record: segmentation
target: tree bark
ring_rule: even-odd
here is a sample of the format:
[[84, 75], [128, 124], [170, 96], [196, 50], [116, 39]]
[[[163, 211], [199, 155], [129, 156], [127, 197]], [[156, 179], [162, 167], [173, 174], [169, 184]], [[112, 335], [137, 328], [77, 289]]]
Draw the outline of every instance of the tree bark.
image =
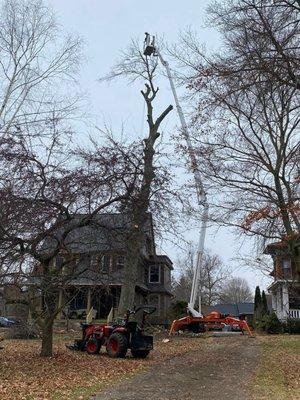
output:
[[118, 310], [118, 314], [120, 317], [124, 315], [128, 309], [132, 308], [135, 302], [135, 292], [137, 281], [138, 270], [138, 266], [140, 261], [140, 255], [141, 245], [142, 239], [140, 229], [133, 227], [129, 237], [126, 244], [126, 258], [124, 268], [124, 281], [122, 286], [120, 300]]
[[53, 319], [49, 317], [45, 319], [42, 331], [42, 344], [41, 349], [40, 356], [45, 357], [51, 357], [53, 354]]

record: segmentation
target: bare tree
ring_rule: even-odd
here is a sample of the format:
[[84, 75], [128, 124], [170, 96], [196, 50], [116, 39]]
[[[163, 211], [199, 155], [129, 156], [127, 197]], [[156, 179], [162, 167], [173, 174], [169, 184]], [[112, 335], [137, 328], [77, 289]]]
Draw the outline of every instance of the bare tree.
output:
[[[162, 122], [172, 110], [173, 106], [169, 104], [156, 118], [154, 115], [153, 104], [157, 96], [159, 90], [154, 83], [157, 66], [157, 58], [144, 56], [136, 40], [132, 42], [128, 49], [123, 52], [120, 62], [115, 65], [106, 79], [112, 79], [116, 77], [125, 77], [133, 82], [139, 79], [146, 81], [145, 88], [141, 93], [146, 105], [147, 114], [148, 132], [144, 140], [143, 156], [142, 177], [140, 183], [135, 187], [129, 200], [125, 205], [125, 209], [131, 216], [131, 226], [126, 239], [126, 251], [125, 274], [124, 284], [122, 286], [118, 312], [122, 316], [126, 310], [134, 305], [135, 292], [137, 273], [137, 267], [140, 260], [141, 251], [145, 240], [143, 228], [148, 218], [147, 214], [150, 208], [153, 189], [158, 176], [156, 170], [156, 150], [155, 146], [160, 135], [159, 130]], [[161, 196], [161, 201], [164, 201]]]
[[0, 134], [3, 138], [9, 134], [16, 135], [21, 131], [31, 136], [40, 135], [43, 127], [54, 119], [70, 117], [77, 107], [78, 98], [72, 87], [74, 87], [76, 74], [80, 65], [81, 53], [81, 41], [78, 37], [69, 35], [64, 39], [51, 9], [43, 4], [42, 0], [4, 0], [1, 7], [0, 40], [1, 57], [0, 64]]
[[[213, 305], [218, 300], [220, 289], [223, 282], [229, 277], [229, 271], [224, 266], [218, 255], [212, 254], [208, 252], [205, 252], [203, 265], [201, 271], [202, 303], [206, 305]], [[189, 301], [193, 278], [196, 253], [195, 246], [190, 246], [188, 249], [184, 258], [178, 260], [177, 264], [179, 269], [179, 275], [173, 284], [173, 292], [176, 299], [180, 300]]]
[[233, 304], [248, 302], [253, 302], [253, 294], [246, 280], [242, 278], [232, 278], [225, 283], [221, 288], [219, 300], [223, 303], [235, 303]]
[[272, 5], [278, 6], [282, 6], [289, 7], [297, 11], [300, 11], [300, 0], [274, 0]]
[[[179, 60], [185, 67], [185, 74], [183, 78], [190, 90], [190, 96], [196, 104], [194, 116], [195, 132], [194, 137], [198, 144], [198, 155], [202, 160], [200, 164], [209, 189], [211, 208], [211, 219], [221, 225], [237, 227], [238, 231], [262, 239], [262, 244], [269, 240], [283, 240], [289, 244], [292, 256], [299, 270], [300, 265], [296, 242], [300, 229], [299, 216], [299, 92], [297, 84], [298, 68], [298, 23], [289, 9], [282, 14], [269, 3], [254, 0], [242, 1], [215, 5], [210, 10], [213, 22], [219, 29], [224, 40], [224, 46], [220, 54], [205, 55], [195, 36], [189, 34], [182, 38], [187, 50]], [[289, 50], [289, 61], [279, 54], [267, 28], [260, 20], [260, 13], [277, 32], [277, 36]], [[287, 73], [290, 67], [290, 74], [295, 74], [295, 79]]]
[[257, 73], [269, 80], [273, 80], [281, 84], [287, 85], [300, 89], [299, 72], [299, 57], [300, 53], [299, 38], [300, 21], [299, 16], [299, 4], [295, 1], [236, 0], [232, 2], [214, 2], [209, 9], [210, 22], [218, 28], [223, 37], [226, 48], [226, 56], [219, 54], [211, 60], [211, 65], [219, 76], [230, 75], [247, 79], [248, 83], [256, 82]]
[[77, 268], [72, 249], [75, 231], [95, 223], [95, 218], [99, 213], [117, 211], [122, 208], [122, 202], [126, 200], [129, 194], [128, 188], [134, 187], [140, 173], [140, 165], [127, 161], [135, 159], [136, 145], [122, 146], [122, 151], [109, 141], [106, 145], [96, 146], [90, 150], [81, 149], [73, 150], [62, 146], [64, 137], [56, 125], [52, 131], [52, 141], [49, 132], [40, 147], [28, 146], [26, 139], [18, 138], [2, 139], [0, 145], [0, 163], [1, 167], [0, 182], [0, 247], [1, 283], [17, 286], [21, 289], [28, 288], [22, 299], [28, 303], [33, 317], [42, 330], [42, 344], [41, 355], [49, 357], [52, 353], [52, 336], [54, 319], [70, 299], [66, 299], [66, 302], [58, 303], [58, 289], [64, 290], [72, 280], [84, 275], [86, 270]]

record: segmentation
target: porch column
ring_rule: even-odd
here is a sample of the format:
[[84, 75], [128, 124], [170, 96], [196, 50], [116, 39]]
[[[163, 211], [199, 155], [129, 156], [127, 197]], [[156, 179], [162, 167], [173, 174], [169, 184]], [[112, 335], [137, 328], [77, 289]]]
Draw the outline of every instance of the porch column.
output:
[[276, 301], [277, 299], [277, 291], [275, 290], [273, 291], [271, 291], [272, 307], [272, 309], [276, 311], [277, 309], [277, 305]]
[[92, 288], [88, 287], [87, 292], [87, 303], [86, 314], [88, 315], [89, 312], [91, 308], [91, 289]]
[[282, 286], [282, 303], [283, 319], [285, 320], [288, 318], [289, 314], [289, 296], [287, 283]]

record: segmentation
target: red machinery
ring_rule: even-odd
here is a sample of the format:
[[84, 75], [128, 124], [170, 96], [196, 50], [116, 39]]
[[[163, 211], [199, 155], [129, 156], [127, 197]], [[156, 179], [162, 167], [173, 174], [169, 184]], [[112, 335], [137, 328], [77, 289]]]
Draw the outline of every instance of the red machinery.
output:
[[221, 328], [225, 326], [229, 326], [234, 329], [240, 329], [244, 333], [245, 330], [248, 333], [250, 337], [254, 337], [248, 325], [246, 320], [241, 320], [237, 318], [230, 316], [225, 316], [216, 311], [214, 311], [206, 316], [200, 317], [187, 316], [172, 322], [169, 332], [169, 335], [180, 329], [187, 329], [191, 330], [195, 332], [204, 332], [211, 327], [215, 328], [217, 324]]
[[[100, 352], [101, 346], [105, 346], [109, 356], [115, 358], [120, 358], [125, 357], [128, 349], [131, 349], [132, 357], [146, 358], [153, 348], [153, 336], [144, 334], [144, 328], [146, 316], [154, 312], [157, 308], [150, 306], [143, 306], [131, 311], [128, 310], [122, 323], [118, 324], [112, 324], [108, 325], [104, 324], [82, 324], [82, 339], [76, 339], [74, 344], [66, 346], [70, 349], [73, 350], [85, 351], [90, 354], [97, 354]], [[142, 309], [143, 314], [141, 325], [138, 325], [136, 321], [130, 321], [130, 315], [135, 314]]]

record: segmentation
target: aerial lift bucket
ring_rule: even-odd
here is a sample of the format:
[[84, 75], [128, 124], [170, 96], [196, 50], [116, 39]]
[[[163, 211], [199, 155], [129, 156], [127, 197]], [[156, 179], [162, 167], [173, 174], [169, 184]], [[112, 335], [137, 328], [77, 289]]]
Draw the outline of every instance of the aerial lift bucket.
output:
[[147, 56], [155, 55], [155, 47], [154, 43], [155, 39], [153, 35], [152, 40], [151, 42], [151, 37], [149, 33], [146, 32], [145, 35], [146, 35], [144, 43], [144, 49], [143, 53], [146, 57]]

